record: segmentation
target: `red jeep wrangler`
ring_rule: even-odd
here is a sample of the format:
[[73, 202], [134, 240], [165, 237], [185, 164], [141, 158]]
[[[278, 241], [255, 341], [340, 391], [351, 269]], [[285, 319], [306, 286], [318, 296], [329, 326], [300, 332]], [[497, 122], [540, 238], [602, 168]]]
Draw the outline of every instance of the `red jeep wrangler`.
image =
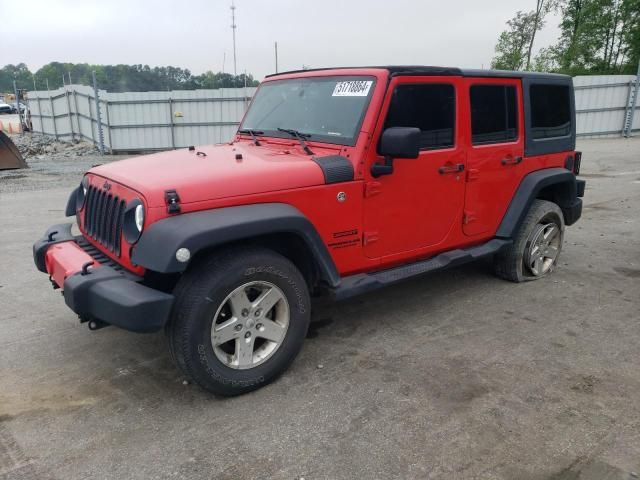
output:
[[341, 299], [492, 254], [498, 276], [517, 282], [541, 278], [553, 270], [563, 243], [564, 229], [580, 218], [585, 182], [577, 179], [581, 154], [575, 151], [575, 113], [572, 78], [558, 75], [413, 66], [310, 70], [272, 75], [262, 83], [232, 142], [224, 145], [192, 147], [115, 162], [90, 169], [68, 201], [66, 216], [75, 216], [81, 235], [71, 234], [71, 223], [52, 226], [33, 248], [35, 264], [63, 291], [65, 302], [93, 330], [110, 324], [136, 332], [167, 331], [172, 356], [185, 375], [207, 390], [224, 395], [241, 394], [269, 383], [288, 367], [300, 350], [310, 321], [311, 296], [326, 295]]

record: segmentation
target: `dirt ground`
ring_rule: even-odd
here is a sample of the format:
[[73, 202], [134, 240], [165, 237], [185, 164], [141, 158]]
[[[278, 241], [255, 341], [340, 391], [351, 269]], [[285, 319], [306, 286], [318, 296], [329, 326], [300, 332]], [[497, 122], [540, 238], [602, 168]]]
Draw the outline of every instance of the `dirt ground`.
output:
[[33, 265], [30, 247], [49, 225], [63, 221], [67, 196], [86, 168], [104, 159], [87, 157], [50, 164], [43, 160], [28, 170], [0, 174], [0, 479], [250, 479], [384, 479], [631, 480], [640, 472], [640, 139], [583, 140], [583, 177], [588, 181], [582, 220], [568, 230], [559, 268], [549, 277], [534, 283], [512, 284], [493, 277], [487, 261], [435, 274], [376, 293], [316, 309], [309, 337], [294, 366], [273, 385], [233, 400], [216, 398], [184, 381], [169, 359], [163, 334], [139, 335], [112, 328], [91, 332], [68, 310], [59, 294]]

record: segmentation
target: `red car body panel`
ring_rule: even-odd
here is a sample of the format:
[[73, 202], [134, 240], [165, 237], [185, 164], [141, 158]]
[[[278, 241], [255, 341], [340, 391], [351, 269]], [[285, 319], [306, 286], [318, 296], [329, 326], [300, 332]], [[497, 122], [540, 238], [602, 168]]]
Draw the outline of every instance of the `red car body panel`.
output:
[[[504, 165], [501, 160], [522, 157], [524, 148], [523, 98], [521, 80], [514, 78], [471, 78], [460, 76], [409, 76], [391, 77], [386, 69], [356, 68], [285, 74], [269, 78], [265, 82], [302, 77], [367, 75], [375, 78], [374, 89], [354, 145], [347, 146], [311, 141], [307, 142], [316, 156], [341, 155], [354, 164], [354, 181], [325, 185], [322, 169], [302, 149], [297, 140], [260, 136], [261, 147], [254, 145], [250, 135], [239, 134], [228, 144], [165, 152], [107, 164], [94, 168], [88, 174], [91, 184], [99, 186], [106, 181], [114, 183], [112, 192], [126, 199], [140, 198], [146, 206], [145, 226], [168, 216], [164, 198], [166, 189], [179, 191], [181, 213], [260, 203], [279, 202], [293, 205], [310, 220], [325, 243], [340, 274], [344, 275], [384, 268], [428, 257], [440, 252], [479, 244], [493, 237], [522, 178], [532, 171], [555, 166], [562, 167], [569, 152], [531, 157], [520, 163]], [[451, 148], [421, 152], [418, 159], [395, 160], [393, 174], [373, 179], [370, 166], [384, 159], [376, 153], [377, 141], [381, 133], [394, 86], [407, 83], [448, 83], [456, 88], [455, 145]], [[472, 146], [469, 98], [469, 87], [476, 84], [513, 85], [517, 88], [519, 138], [513, 142], [481, 146]], [[124, 248], [119, 258], [89, 237], [89, 241], [107, 255], [133, 272], [140, 274], [145, 270], [131, 263], [129, 248]], [[465, 172], [445, 175], [439, 174], [439, 167], [464, 164]], [[347, 200], [341, 203], [336, 199], [343, 192]], [[82, 228], [82, 210], [78, 216]]]
[[[323, 184], [324, 180], [321, 169], [300, 149], [298, 141], [267, 142], [258, 147], [248, 142], [211, 146], [203, 146], [191, 151], [185, 149], [159, 153], [133, 158], [96, 167], [92, 173], [126, 185], [144, 194], [148, 207], [156, 207], [165, 205], [164, 193], [168, 188], [181, 192], [181, 204], [213, 199], [282, 190], [288, 188], [300, 188]], [[316, 147], [313, 152], [319, 155], [331, 155], [340, 149]]]
[[46, 252], [45, 261], [46, 267], [53, 281], [58, 287], [62, 287], [66, 278], [81, 270], [83, 265], [90, 264], [91, 268], [97, 268], [102, 265], [96, 261], [73, 241], [68, 241], [52, 245]]

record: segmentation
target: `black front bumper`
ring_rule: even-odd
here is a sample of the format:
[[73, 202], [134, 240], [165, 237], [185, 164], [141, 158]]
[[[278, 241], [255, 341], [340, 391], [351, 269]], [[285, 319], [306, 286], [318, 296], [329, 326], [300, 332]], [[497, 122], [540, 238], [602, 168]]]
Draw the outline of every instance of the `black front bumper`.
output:
[[[169, 318], [174, 299], [173, 295], [156, 290], [142, 284], [142, 278], [113, 268], [107, 265], [102, 265], [98, 268], [90, 269], [84, 275], [81, 270], [64, 280], [63, 291], [65, 303], [84, 320], [95, 320], [136, 332], [155, 332], [163, 328]], [[68, 241], [76, 241], [71, 232], [71, 224], [54, 225], [47, 230], [46, 235], [33, 245], [34, 262], [39, 270], [47, 273], [45, 262], [46, 251], [53, 244]], [[82, 266], [78, 265], [79, 271]]]
[[39, 271], [44, 273], [48, 273], [46, 268], [45, 259], [47, 249], [54, 244], [74, 240], [74, 237], [71, 232], [72, 223], [69, 223], [54, 225], [48, 228], [44, 236], [33, 245], [33, 255], [35, 264]]

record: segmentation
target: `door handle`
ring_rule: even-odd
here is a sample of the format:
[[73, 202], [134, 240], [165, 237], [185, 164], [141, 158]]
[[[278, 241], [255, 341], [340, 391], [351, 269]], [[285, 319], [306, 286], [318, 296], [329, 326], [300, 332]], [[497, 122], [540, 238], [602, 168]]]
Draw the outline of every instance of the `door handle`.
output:
[[515, 156], [517, 157], [511, 157], [503, 158], [501, 162], [503, 166], [512, 165], [516, 165], [522, 162], [524, 157], [520, 156]]
[[464, 171], [464, 164], [457, 164], [453, 165], [449, 165], [441, 166], [438, 170], [440, 174], [450, 174], [459, 173], [463, 171]]

